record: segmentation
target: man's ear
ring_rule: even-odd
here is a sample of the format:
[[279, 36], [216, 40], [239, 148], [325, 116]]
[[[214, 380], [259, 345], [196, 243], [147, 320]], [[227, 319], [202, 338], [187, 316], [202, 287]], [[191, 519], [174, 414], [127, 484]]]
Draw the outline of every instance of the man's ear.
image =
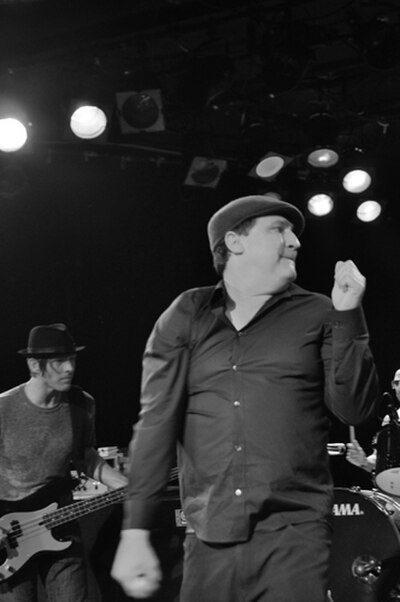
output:
[[27, 358], [27, 362], [30, 373], [35, 375], [39, 375], [40, 373], [40, 368], [38, 359], [34, 358]]
[[228, 231], [225, 235], [224, 240], [225, 244], [229, 251], [233, 254], [238, 255], [243, 253], [244, 249], [240, 235], [236, 232], [232, 231]]

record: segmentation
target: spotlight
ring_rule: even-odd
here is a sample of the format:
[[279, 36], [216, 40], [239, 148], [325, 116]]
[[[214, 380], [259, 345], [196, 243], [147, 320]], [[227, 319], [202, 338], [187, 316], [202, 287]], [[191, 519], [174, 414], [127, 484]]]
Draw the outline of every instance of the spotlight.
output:
[[315, 113], [308, 118], [307, 126], [307, 130], [310, 140], [311, 146], [307, 155], [307, 162], [313, 167], [326, 169], [335, 166], [339, 161], [339, 154], [335, 148], [336, 139], [338, 132], [338, 125], [337, 120], [327, 113]]
[[165, 130], [165, 126], [162, 105], [161, 94], [158, 89], [150, 89], [148, 90], [120, 92], [116, 94], [116, 98], [120, 127], [123, 134], [145, 131], [150, 132]]
[[382, 207], [381, 203], [375, 200], [365, 200], [359, 204], [356, 211], [356, 215], [359, 220], [363, 222], [371, 222], [376, 220], [380, 216], [382, 211]]
[[344, 160], [344, 168], [341, 174], [341, 180], [343, 188], [348, 192], [354, 194], [359, 194], [367, 190], [371, 186], [372, 180], [372, 175], [373, 171], [369, 163], [362, 150], [358, 148], [357, 148], [346, 151], [347, 155]]
[[329, 168], [335, 166], [339, 161], [339, 153], [332, 148], [324, 147], [313, 150], [309, 153], [307, 157], [307, 161], [312, 167], [321, 168]]
[[305, 198], [307, 209], [309, 213], [317, 217], [322, 217], [328, 215], [333, 211], [335, 204], [335, 188], [323, 171], [316, 176], [308, 183]]
[[31, 110], [28, 111], [20, 99], [11, 95], [2, 92], [0, 96], [0, 152], [13, 153], [19, 151], [23, 148], [26, 153], [32, 134], [32, 125], [29, 114]]
[[251, 177], [257, 178], [265, 180], [270, 180], [274, 179], [277, 174], [294, 159], [279, 153], [274, 152], [270, 152], [260, 159], [256, 165], [252, 168], [248, 174]]
[[96, 106], [87, 105], [85, 106], [81, 106], [74, 111], [70, 118], [70, 127], [73, 133], [78, 137], [84, 139], [94, 139], [100, 137], [104, 132], [107, 126], [108, 120], [104, 111], [100, 108]]
[[87, 141], [96, 140], [96, 143], [104, 141], [108, 133], [111, 121], [113, 104], [99, 99], [99, 94], [93, 93], [89, 93], [74, 99], [70, 103], [68, 109], [68, 122], [65, 128], [64, 135], [66, 139], [74, 139], [79, 138]]
[[27, 130], [24, 124], [20, 121], [14, 118], [9, 117], [0, 119], [0, 150], [4, 152], [15, 152], [21, 149], [26, 143], [28, 136]]
[[344, 175], [342, 180], [342, 184], [345, 190], [349, 192], [354, 194], [361, 193], [367, 190], [371, 184], [372, 180], [371, 175], [364, 169], [352, 169]]
[[313, 194], [308, 198], [307, 203], [307, 208], [309, 212], [313, 215], [317, 217], [322, 217], [331, 213], [334, 207], [334, 202], [333, 198], [330, 194], [321, 192]]
[[210, 188], [215, 188], [218, 184], [221, 176], [227, 167], [227, 161], [219, 159], [212, 159], [204, 157], [195, 157], [191, 164], [184, 183], [185, 185]]

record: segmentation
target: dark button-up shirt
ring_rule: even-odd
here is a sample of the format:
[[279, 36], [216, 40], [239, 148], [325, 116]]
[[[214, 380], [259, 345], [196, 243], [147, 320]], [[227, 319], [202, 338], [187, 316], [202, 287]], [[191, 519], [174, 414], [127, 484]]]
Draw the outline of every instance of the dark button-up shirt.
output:
[[368, 342], [368, 334], [362, 310], [334, 311], [328, 297], [292, 285], [284, 292], [273, 296], [239, 332], [226, 317], [224, 286], [219, 286], [192, 289], [179, 296], [158, 320], [149, 339], [144, 353], [141, 414], [131, 444], [130, 491], [125, 514], [124, 528], [151, 528], [154, 514], [174, 460], [177, 440], [183, 510], [189, 524], [202, 540], [218, 542], [244, 541], [248, 538], [254, 523], [262, 517], [274, 529], [283, 524], [325, 518], [330, 513], [333, 489], [327, 451], [330, 412], [346, 423], [359, 424], [374, 413], [378, 394], [377, 376]]

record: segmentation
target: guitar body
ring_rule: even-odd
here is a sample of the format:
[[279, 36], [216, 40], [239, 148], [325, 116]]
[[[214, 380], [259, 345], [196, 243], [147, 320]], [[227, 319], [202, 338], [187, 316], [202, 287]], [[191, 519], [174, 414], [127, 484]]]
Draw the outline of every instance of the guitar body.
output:
[[[43, 551], [62, 551], [71, 545], [70, 541], [61, 542], [54, 538], [51, 531], [45, 525], [41, 519], [47, 514], [55, 511], [58, 507], [56, 503], [53, 503], [43, 509], [31, 512], [18, 512], [10, 513], [0, 518], [0, 581], [4, 580], [12, 576], [16, 572], [33, 556], [37, 553]], [[32, 535], [28, 534], [31, 529]]]

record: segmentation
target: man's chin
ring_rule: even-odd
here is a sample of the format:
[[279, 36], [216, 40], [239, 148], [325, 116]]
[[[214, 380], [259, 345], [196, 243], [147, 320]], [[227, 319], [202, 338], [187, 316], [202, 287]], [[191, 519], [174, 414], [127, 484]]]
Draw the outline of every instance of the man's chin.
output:
[[287, 272], [285, 275], [287, 277], [288, 281], [289, 282], [293, 282], [297, 277], [297, 272], [295, 264], [292, 260], [291, 262], [290, 260]]
[[70, 382], [66, 382], [62, 383], [59, 383], [58, 390], [61, 391], [68, 391], [71, 387], [72, 383]]

